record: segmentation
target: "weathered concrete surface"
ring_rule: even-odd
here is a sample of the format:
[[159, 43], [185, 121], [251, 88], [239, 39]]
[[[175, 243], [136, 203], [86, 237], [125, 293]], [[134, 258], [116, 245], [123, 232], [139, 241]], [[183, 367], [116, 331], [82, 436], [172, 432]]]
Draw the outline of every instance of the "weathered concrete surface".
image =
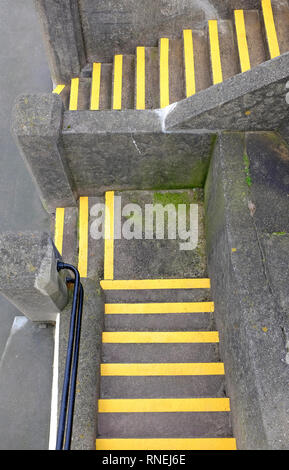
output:
[[[199, 278], [206, 277], [206, 268], [203, 203], [203, 190], [196, 190], [164, 191], [133, 191], [115, 192], [115, 197], [121, 197], [121, 206], [119, 210], [115, 198], [115, 238], [117, 233], [117, 220], [121, 221], [122, 230], [126, 229], [124, 224], [130, 224], [130, 231], [134, 232], [136, 237], [140, 233], [141, 239], [127, 239], [122, 235], [121, 239], [114, 239], [114, 271], [115, 279], [123, 279], [180, 278]], [[196, 245], [190, 250], [181, 250], [179, 245], [184, 242], [176, 229], [176, 239], [169, 239], [167, 231], [168, 227], [168, 216], [164, 215], [164, 239], [156, 239], [155, 231], [152, 239], [146, 239], [145, 228], [145, 208], [147, 204], [155, 205], [159, 204], [162, 208], [171, 204], [178, 214], [178, 204], [186, 205], [187, 229], [190, 225], [189, 210], [190, 204], [198, 205], [198, 216], [196, 227], [193, 221], [190, 229], [198, 231]], [[136, 213], [132, 220], [128, 213], [120, 215], [127, 204], [136, 204], [142, 212]], [[131, 206], [132, 211], [136, 209]]]
[[5, 232], [0, 235], [0, 252], [2, 265], [0, 277], [0, 288], [1, 294], [11, 301], [19, 310], [31, 320], [41, 322], [51, 322], [55, 321], [57, 313], [64, 308], [67, 303], [67, 290], [65, 282], [65, 273], [59, 274], [57, 271], [57, 260], [60, 256], [48, 234], [39, 232], [25, 232], [21, 233]]
[[289, 109], [286, 99], [286, 84], [289, 78], [289, 52], [279, 57], [259, 65], [250, 71], [240, 74], [212, 87], [202, 91], [195, 95], [176, 104], [168, 114], [165, 121], [166, 130], [175, 129], [181, 129], [186, 130], [190, 129], [233, 130], [277, 130], [289, 117]]
[[175, 133], [166, 134], [162, 132], [162, 125], [161, 116], [156, 112], [151, 111], [99, 112], [81, 111], [83, 112], [65, 112], [62, 137], [65, 156], [70, 172], [73, 176], [75, 186], [79, 195], [95, 195], [109, 189], [171, 189], [197, 187], [202, 187], [207, 173], [210, 157], [215, 136], [209, 132], [183, 133], [179, 134]]
[[98, 61], [106, 62], [111, 61], [114, 53], [124, 53], [128, 54], [135, 53], [135, 48], [140, 45], [151, 46], [156, 46], [159, 38], [163, 36], [180, 37], [184, 28], [202, 27], [208, 19], [214, 19], [220, 17], [228, 17], [236, 2], [239, 8], [255, 7], [258, 2], [251, 0], [237, 0], [233, 2], [229, 0], [201, 0], [146, 0], [142, 2], [136, 2], [132, 0], [112, 0], [108, 3], [104, 0], [96, 2], [89, 0], [79, 0], [79, 6], [88, 60], [89, 62]]
[[86, 64], [86, 57], [82, 33], [82, 27], [79, 15], [78, 4], [77, 0], [63, 0], [59, 1], [51, 0], [34, 0], [36, 8], [39, 14], [40, 22], [42, 26], [43, 37], [51, 72], [52, 79], [55, 84], [69, 83], [71, 78], [79, 76], [81, 69]]
[[[254, 156], [246, 152], [244, 135], [240, 133], [225, 133], [219, 139], [212, 162], [205, 190], [208, 267], [212, 283], [212, 291], [215, 304], [215, 316], [220, 336], [221, 356], [225, 363], [228, 396], [230, 396], [233, 413], [234, 432], [239, 449], [288, 449], [289, 435], [289, 401], [288, 386], [289, 366], [286, 360], [289, 345], [285, 335], [288, 330], [288, 318], [273, 294], [264, 260], [265, 255], [261, 245], [262, 232], [256, 217], [258, 206], [253, 203], [254, 180], [250, 183], [247, 166], [247, 157], [254, 165]], [[268, 213], [272, 212], [270, 201], [263, 199], [263, 205], [267, 205]], [[264, 171], [262, 166], [258, 172]]]
[[76, 203], [71, 184], [71, 178], [62, 155], [60, 138], [63, 115], [63, 105], [60, 97], [55, 94], [41, 95], [20, 95], [17, 99], [13, 109], [12, 126], [12, 130], [21, 153], [35, 181], [39, 191], [42, 202], [47, 211], [52, 211], [57, 207], [74, 206]]
[[43, 328], [23, 317], [16, 316], [13, 323], [0, 364], [0, 450], [44, 450], [48, 448], [50, 416], [51, 390], [54, 339], [54, 329], [51, 325]]
[[[101, 356], [101, 335], [103, 330], [104, 312], [104, 304], [100, 288], [97, 286], [95, 281], [90, 279], [82, 279], [84, 291], [84, 301], [81, 336], [75, 406], [72, 442], [71, 448], [75, 450], [95, 450], [95, 441], [97, 434], [97, 401], [99, 397], [100, 368]], [[60, 404], [63, 378], [67, 349], [67, 341], [69, 328], [71, 309], [70, 303], [61, 315], [60, 320], [59, 357], [59, 406]]]

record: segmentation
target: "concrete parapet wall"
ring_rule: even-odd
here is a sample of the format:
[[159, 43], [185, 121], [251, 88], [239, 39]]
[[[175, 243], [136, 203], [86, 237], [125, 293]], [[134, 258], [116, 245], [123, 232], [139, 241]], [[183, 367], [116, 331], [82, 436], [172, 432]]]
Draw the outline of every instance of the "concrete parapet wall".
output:
[[[289, 240], [284, 239], [278, 243], [263, 233], [265, 227], [260, 226], [256, 215], [262, 208], [256, 198], [259, 188], [258, 180], [248, 181], [248, 159], [244, 133], [225, 133], [220, 138], [216, 146], [210, 169], [205, 191], [207, 248], [209, 273], [211, 278], [217, 325], [220, 335], [221, 356], [225, 363], [228, 394], [232, 404], [234, 432], [239, 449], [288, 449], [289, 435], [288, 413], [289, 409], [288, 380], [289, 365], [288, 360], [288, 316], [284, 310], [287, 305], [284, 284], [276, 291], [270, 277], [275, 279], [275, 285], [282, 272], [276, 265], [281, 254], [280, 247], [285, 250]], [[265, 198], [262, 203], [267, 205], [267, 213], [273, 210]], [[255, 154], [259, 156], [260, 148], [255, 147]], [[259, 166], [259, 175], [265, 169]], [[279, 156], [280, 160], [284, 161], [285, 156]], [[275, 267], [271, 260], [275, 259]]]
[[285, 87], [289, 79], [289, 53], [285, 53], [279, 57], [261, 64], [249, 71], [238, 75], [198, 93], [190, 98], [178, 102], [166, 118], [165, 125], [167, 129], [182, 130], [194, 129], [229, 130], [271, 130], [278, 129], [283, 122], [287, 122], [289, 113], [289, 106], [285, 99], [289, 89]]
[[0, 256], [2, 265], [0, 275], [0, 292], [19, 309], [20, 312], [33, 321], [44, 322], [54, 322], [57, 314], [66, 306], [68, 299], [68, 295], [65, 280], [65, 271], [61, 275], [57, 271], [57, 260], [61, 258], [48, 234], [47, 233], [33, 232], [13, 233], [15, 232], [5, 232], [0, 235]]

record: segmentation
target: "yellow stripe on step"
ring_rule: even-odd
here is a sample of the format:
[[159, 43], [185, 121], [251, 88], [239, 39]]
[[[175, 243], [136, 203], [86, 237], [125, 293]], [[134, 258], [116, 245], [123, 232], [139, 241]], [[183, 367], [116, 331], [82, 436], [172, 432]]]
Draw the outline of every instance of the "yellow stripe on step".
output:
[[105, 193], [105, 234], [104, 257], [104, 278], [109, 280], [113, 280], [114, 274], [114, 191], [110, 191]]
[[79, 252], [78, 269], [81, 277], [87, 277], [88, 253], [88, 197], [80, 197], [79, 202]]
[[139, 110], [144, 110], [145, 108], [145, 47], [137, 47], [136, 53], [137, 57], [136, 56], [137, 61], [136, 76], [136, 109]]
[[113, 93], [113, 109], [116, 110], [121, 110], [122, 106], [122, 93], [123, 71], [123, 55], [115, 55], [114, 62], [114, 72]]
[[138, 290], [171, 289], [210, 289], [210, 279], [205, 278], [203, 279], [159, 279], [131, 280], [113, 280], [115, 281], [102, 280], [100, 284], [103, 290]]
[[65, 209], [63, 208], [57, 208], [56, 210], [55, 223], [55, 227], [54, 242], [57, 249], [60, 254], [61, 255], [62, 255], [63, 243], [64, 223]]
[[222, 82], [223, 80], [220, 51], [219, 39], [218, 28], [218, 24], [217, 20], [211, 20], [208, 22], [209, 26], [209, 35], [210, 45], [211, 63], [213, 79], [213, 83], [214, 85]]
[[230, 400], [227, 398], [187, 398], [183, 399], [98, 399], [98, 409], [99, 413], [135, 413], [158, 412], [158, 413], [165, 412], [226, 412], [230, 411]]
[[65, 86], [64, 84], [59, 84], [61, 85], [57, 85], [53, 91], [52, 93], [57, 94], [62, 94], [60, 93], [64, 90]]
[[184, 50], [185, 68], [186, 90], [186, 96], [189, 97], [195, 94], [196, 92], [195, 74], [194, 55], [193, 43], [192, 30], [183, 30]]
[[135, 332], [102, 332], [102, 343], [124, 343], [128, 344], [169, 343], [219, 343], [219, 336], [218, 331], [190, 332], [142, 332], [139, 331]]
[[101, 71], [101, 63], [93, 63], [92, 77], [91, 96], [90, 110], [99, 110], [100, 95], [100, 91]]
[[245, 23], [244, 14], [243, 10], [235, 10], [235, 22], [237, 38], [239, 54], [241, 70], [241, 72], [245, 72], [251, 69], [249, 53], [247, 40]]
[[117, 450], [192, 450], [209, 450], [213, 451], [218, 450], [236, 450], [236, 440], [233, 438], [182, 438], [184, 439], [176, 438], [165, 438], [145, 439], [96, 439], [96, 450], [112, 451]]
[[262, 5], [264, 21], [267, 39], [268, 45], [269, 50], [271, 59], [280, 55], [280, 50], [276, 31], [273, 13], [272, 9], [271, 0], [262, 0]]
[[147, 363], [149, 364], [141, 363], [135, 364], [131, 363], [127, 364], [120, 363], [120, 364], [115, 363], [109, 364], [101, 364], [101, 375], [104, 376], [192, 376], [215, 375], [224, 375], [224, 364], [220, 362], [221, 363]]
[[79, 78], [73, 78], [71, 81], [70, 99], [69, 110], [73, 111], [78, 109], [78, 101], [79, 83]]
[[170, 104], [169, 91], [169, 38], [161, 38], [160, 43], [160, 107], [163, 108]]
[[182, 313], [199, 313], [214, 312], [214, 302], [180, 302], [178, 303], [144, 303], [116, 304], [105, 304], [105, 314], [157, 314]]

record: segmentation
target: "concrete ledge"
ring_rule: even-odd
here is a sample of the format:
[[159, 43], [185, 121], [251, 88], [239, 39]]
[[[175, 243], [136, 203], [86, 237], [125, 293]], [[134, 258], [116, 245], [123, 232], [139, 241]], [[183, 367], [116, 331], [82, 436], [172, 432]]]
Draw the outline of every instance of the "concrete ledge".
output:
[[193, 96], [177, 103], [168, 114], [165, 123], [166, 130], [189, 129], [234, 130], [274, 130], [279, 128], [284, 121], [289, 119], [289, 106], [286, 100], [286, 94], [288, 90], [285, 85], [289, 79], [289, 52], [281, 56], [260, 65], [247, 72], [234, 77], [200, 92]]
[[56, 318], [56, 314], [62, 310], [67, 303], [68, 299], [67, 289], [65, 281], [65, 273], [58, 274], [57, 269], [57, 260], [61, 258], [54, 245], [48, 233], [32, 232], [15, 233], [13, 232], [0, 233], [0, 256], [2, 264], [0, 274], [0, 292], [26, 316], [32, 321], [45, 322], [54, 322]]
[[[273, 294], [267, 272], [264, 266], [264, 255], [260, 241], [262, 237], [255, 220], [255, 206], [251, 199], [251, 190], [247, 183], [244, 158], [246, 154], [245, 139], [242, 133], [224, 133], [220, 138], [217, 144], [211, 165], [205, 191], [208, 263], [215, 306], [215, 315], [220, 335], [221, 354], [225, 364], [228, 395], [231, 399], [234, 431], [239, 449], [289, 449], [289, 408], [288, 379], [289, 365], [286, 361], [288, 352], [288, 342], [285, 335], [288, 330], [288, 318]], [[268, 211], [272, 210], [268, 205]]]
[[172, 189], [198, 187], [202, 187], [206, 177], [210, 158], [215, 139], [215, 134], [210, 132], [198, 132], [167, 133], [163, 132], [163, 113], [159, 111], [135, 111], [107, 111], [99, 112], [85, 111], [65, 112], [64, 116], [62, 140], [65, 157], [79, 195], [87, 195], [92, 196], [110, 189], [118, 190], [131, 189]]
[[69, 172], [63, 155], [61, 139], [61, 130], [63, 115], [63, 105], [60, 97], [54, 94], [36, 94], [34, 95], [20, 95], [17, 99], [13, 108], [12, 123], [12, 131], [15, 137], [16, 142], [24, 160], [35, 182], [40, 194], [41, 199], [45, 209], [49, 212], [53, 212], [56, 207], [76, 206], [76, 202]]

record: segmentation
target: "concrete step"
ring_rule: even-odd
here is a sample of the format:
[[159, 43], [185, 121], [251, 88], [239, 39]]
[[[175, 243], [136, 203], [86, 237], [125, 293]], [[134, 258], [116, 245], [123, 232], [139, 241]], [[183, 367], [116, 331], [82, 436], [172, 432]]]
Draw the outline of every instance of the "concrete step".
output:
[[224, 376], [207, 375], [203, 376], [198, 376], [101, 376], [101, 398], [158, 398], [161, 392], [163, 398], [169, 398], [173, 397], [177, 398], [204, 397], [224, 397], [225, 384], [224, 381]]
[[214, 317], [212, 313], [201, 313], [197, 315], [193, 314], [179, 314], [157, 315], [158, 314], [150, 315], [105, 315], [105, 331], [129, 331], [131, 330], [138, 331], [210, 331], [215, 329]]
[[246, 35], [248, 47], [251, 68], [252, 68], [266, 61], [267, 58], [266, 53], [264, 41], [264, 35], [262, 29], [262, 24], [259, 10], [244, 10], [244, 18], [246, 30]]
[[219, 38], [220, 46], [221, 63], [222, 67], [223, 80], [225, 80], [232, 77], [240, 72], [239, 62], [235, 34], [234, 26], [232, 21], [228, 20], [219, 20], [218, 23]]
[[195, 69], [196, 93], [207, 88], [212, 85], [212, 79], [210, 73], [210, 59], [209, 50], [206, 31], [201, 30], [193, 30], [192, 33], [194, 51]]
[[193, 362], [219, 362], [220, 359], [219, 354], [218, 344], [214, 343], [175, 344], [122, 344], [102, 343], [102, 361], [106, 363], [177, 363], [184, 362], [188, 363]]
[[170, 39], [169, 46], [169, 89], [170, 103], [174, 103], [183, 99], [186, 97], [185, 88], [184, 62], [183, 51], [183, 41], [180, 39]]
[[117, 303], [160, 302], [195, 302], [210, 301], [211, 299], [209, 289], [158, 289], [152, 290], [146, 289], [148, 290], [105, 290], [105, 297], [106, 303]]
[[203, 412], [193, 413], [187, 412], [159, 413], [143, 413], [139, 412], [135, 413], [118, 413], [99, 413], [98, 424], [99, 438], [132, 438], [137, 436], [139, 438], [172, 438], [178, 435], [178, 438], [209, 437], [228, 437], [232, 436], [232, 431], [230, 423], [230, 417], [228, 412]]
[[78, 108], [76, 109], [83, 110], [89, 110], [90, 108], [91, 85], [92, 80], [90, 79], [92, 78], [81, 78], [79, 79], [78, 100]]

